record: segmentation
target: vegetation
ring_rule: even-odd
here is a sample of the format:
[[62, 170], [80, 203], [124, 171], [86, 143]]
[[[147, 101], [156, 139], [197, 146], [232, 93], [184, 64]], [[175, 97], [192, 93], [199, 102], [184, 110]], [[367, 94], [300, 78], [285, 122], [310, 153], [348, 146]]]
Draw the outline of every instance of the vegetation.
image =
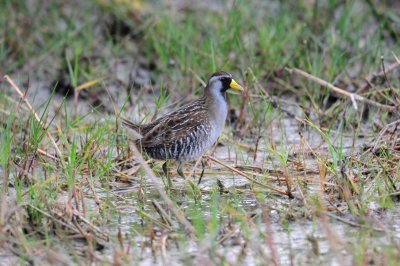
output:
[[[395, 1], [305, 1], [176, 1], [104, 0], [82, 1], [2, 1], [0, 7], [0, 73], [3, 78], [0, 84], [0, 174], [1, 178], [0, 209], [0, 264], [195, 264], [283, 264], [300, 265], [336, 263], [342, 265], [396, 265], [400, 258], [400, 78], [400, 5]], [[202, 182], [197, 185], [201, 170], [201, 161], [185, 164], [185, 180], [178, 176], [173, 166], [168, 177], [164, 176], [160, 162], [143, 158], [129, 142], [118, 121], [121, 115], [137, 122], [148, 121], [202, 94], [202, 85], [213, 72], [220, 69], [230, 72], [245, 88], [244, 96], [229, 97], [231, 111], [224, 132], [213, 149], [203, 156], [207, 164]]]

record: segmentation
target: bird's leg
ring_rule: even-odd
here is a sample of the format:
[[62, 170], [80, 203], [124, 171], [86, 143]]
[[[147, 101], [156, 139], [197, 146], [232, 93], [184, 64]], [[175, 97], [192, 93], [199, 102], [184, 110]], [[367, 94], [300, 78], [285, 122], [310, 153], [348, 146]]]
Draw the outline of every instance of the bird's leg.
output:
[[198, 185], [200, 185], [202, 178], [204, 174], [206, 163], [204, 159], [202, 157], [201, 161], [202, 167], [202, 171], [199, 178], [198, 183]]
[[162, 166], [163, 171], [166, 177], [168, 184], [168, 185], [171, 189], [172, 185], [172, 181], [171, 181], [168, 169], [169, 162], [167, 159], [164, 164]]
[[177, 172], [179, 175], [180, 176], [184, 179], [186, 179], [186, 178], [182, 170], [182, 164], [180, 161], [177, 169]]
[[163, 165], [162, 166], [163, 171], [166, 177], [169, 173], [168, 172], [168, 161], [165, 161]]

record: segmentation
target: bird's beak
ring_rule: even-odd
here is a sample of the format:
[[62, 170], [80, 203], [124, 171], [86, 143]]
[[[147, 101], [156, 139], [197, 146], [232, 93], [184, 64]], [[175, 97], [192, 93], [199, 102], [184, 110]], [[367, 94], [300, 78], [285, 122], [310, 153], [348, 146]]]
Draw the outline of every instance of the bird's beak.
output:
[[243, 92], [243, 88], [233, 79], [232, 78], [230, 85], [229, 85], [231, 89], [238, 91], [239, 91]]

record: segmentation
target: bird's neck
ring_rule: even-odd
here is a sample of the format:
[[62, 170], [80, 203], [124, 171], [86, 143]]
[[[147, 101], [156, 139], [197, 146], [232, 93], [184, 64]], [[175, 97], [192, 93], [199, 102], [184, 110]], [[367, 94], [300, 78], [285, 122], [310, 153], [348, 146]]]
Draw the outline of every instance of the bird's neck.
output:
[[223, 125], [225, 122], [227, 115], [227, 107], [228, 109], [226, 98], [226, 92], [222, 92], [219, 90], [206, 90], [204, 95], [206, 104], [208, 107], [209, 115], [213, 118], [215, 122]]

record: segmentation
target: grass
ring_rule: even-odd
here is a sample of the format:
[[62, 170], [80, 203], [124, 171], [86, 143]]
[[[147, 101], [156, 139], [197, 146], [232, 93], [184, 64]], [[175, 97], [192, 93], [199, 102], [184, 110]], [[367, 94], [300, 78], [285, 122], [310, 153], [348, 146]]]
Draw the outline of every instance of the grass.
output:
[[[161, 2], [97, 1], [63, 3], [51, 2], [0, 1], [0, 74], [10, 76], [26, 94], [42, 122], [37, 121], [6, 80], [0, 83], [0, 153], [2, 181], [0, 219], [0, 260], [2, 264], [73, 264], [192, 263], [233, 264], [380, 264], [395, 265], [399, 259], [399, 229], [400, 143], [397, 124], [388, 127], [384, 134], [378, 134], [386, 125], [399, 119], [397, 111], [387, 111], [358, 102], [358, 110], [354, 109], [351, 101], [309, 79], [290, 73], [287, 69], [300, 69], [344, 89], [385, 105], [400, 106], [398, 69], [388, 70], [400, 54], [398, 39], [394, 38], [399, 15], [396, 8], [382, 2], [360, 1], [291, 1], [283, 3], [251, 1], [170, 6]], [[195, 173], [190, 181], [179, 178], [172, 166], [169, 183], [164, 176], [159, 162], [147, 161], [148, 169], [128, 145], [128, 139], [115, 119], [121, 115], [136, 121], [148, 121], [189, 99], [193, 99], [202, 93], [201, 83], [216, 69], [228, 70], [247, 90], [243, 96], [229, 95], [230, 108], [234, 109], [214, 151], [207, 153], [220, 162], [209, 159], [201, 186], [195, 185], [202, 167], [191, 163], [185, 166], [186, 174]], [[47, 134], [52, 136], [61, 152], [60, 158]], [[168, 200], [151, 177], [154, 172]]]

